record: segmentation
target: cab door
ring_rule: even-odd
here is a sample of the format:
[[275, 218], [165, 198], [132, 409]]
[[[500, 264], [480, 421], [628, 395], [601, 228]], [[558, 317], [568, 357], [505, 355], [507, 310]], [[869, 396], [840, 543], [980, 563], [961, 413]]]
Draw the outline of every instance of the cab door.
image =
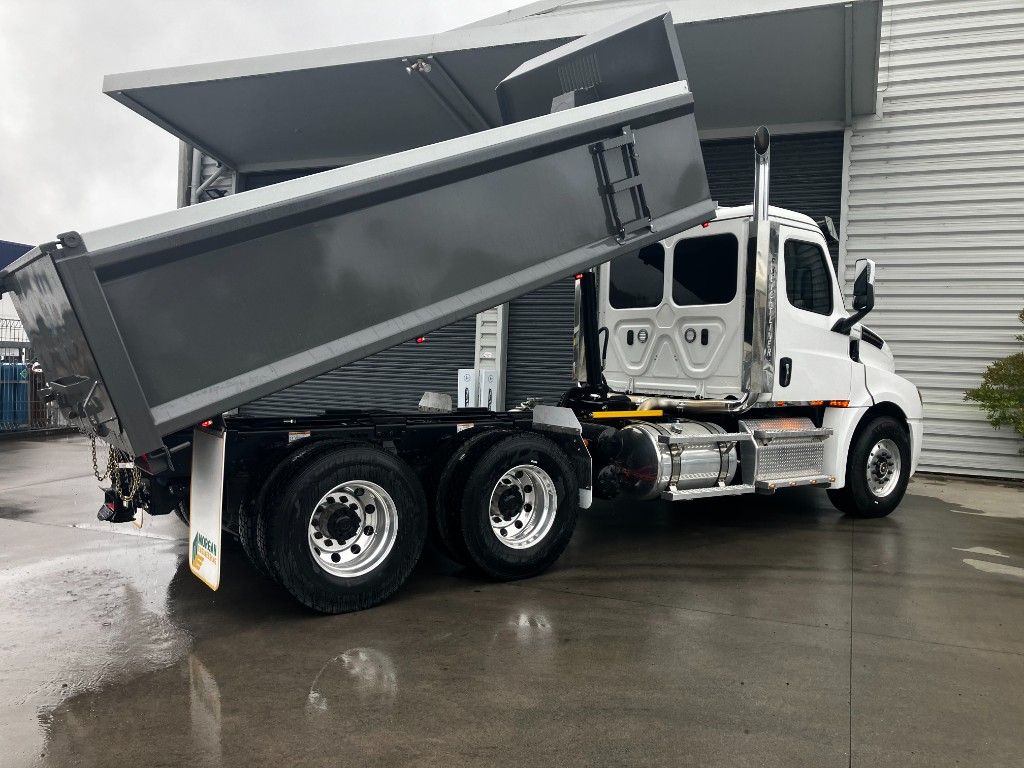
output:
[[819, 232], [783, 225], [780, 229], [779, 261], [777, 270], [775, 378], [772, 399], [776, 401], [801, 402], [820, 400], [849, 400], [855, 364], [850, 355], [850, 336], [831, 330], [835, 322], [847, 314], [824, 240]]

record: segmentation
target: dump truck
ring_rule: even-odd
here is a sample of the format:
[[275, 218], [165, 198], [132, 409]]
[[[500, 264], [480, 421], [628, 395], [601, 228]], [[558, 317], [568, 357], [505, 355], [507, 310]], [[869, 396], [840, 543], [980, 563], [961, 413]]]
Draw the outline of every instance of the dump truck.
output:
[[[496, 87], [503, 126], [88, 233], [66, 232], [0, 271], [0, 286], [11, 293], [49, 380], [49, 395], [70, 422], [92, 438], [97, 478], [110, 481], [99, 518], [115, 522], [175, 512], [189, 523], [189, 567], [213, 590], [220, 584], [224, 532], [238, 539], [252, 565], [314, 611], [336, 613], [376, 606], [407, 579], [429, 539], [451, 559], [497, 581], [534, 576], [553, 564], [570, 540], [580, 511], [599, 499], [672, 502], [819, 485], [842, 512], [867, 517], [887, 515], [899, 504], [917, 462], [922, 436], [922, 403], [915, 387], [895, 373], [890, 347], [861, 322], [874, 305], [874, 264], [859, 261], [849, 313], [828, 250], [829, 223], [769, 206], [770, 134], [763, 127], [754, 135], [755, 201], [745, 208], [718, 208], [709, 193], [685, 69], [669, 14], [655, 11], [576, 40], [522, 65]], [[231, 413], [246, 403], [574, 274], [576, 279], [575, 385], [555, 404], [527, 403], [505, 412], [453, 407], [450, 396], [425, 393], [419, 410], [326, 410], [318, 416], [246, 417]], [[97, 443], [109, 445], [105, 464], [96, 457]]]

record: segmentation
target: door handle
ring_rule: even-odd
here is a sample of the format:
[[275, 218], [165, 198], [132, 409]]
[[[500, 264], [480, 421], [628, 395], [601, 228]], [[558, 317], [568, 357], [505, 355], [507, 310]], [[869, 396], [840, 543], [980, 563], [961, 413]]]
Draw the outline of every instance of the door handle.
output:
[[779, 381], [780, 387], [786, 387], [790, 384], [792, 371], [792, 358], [784, 357], [780, 359]]

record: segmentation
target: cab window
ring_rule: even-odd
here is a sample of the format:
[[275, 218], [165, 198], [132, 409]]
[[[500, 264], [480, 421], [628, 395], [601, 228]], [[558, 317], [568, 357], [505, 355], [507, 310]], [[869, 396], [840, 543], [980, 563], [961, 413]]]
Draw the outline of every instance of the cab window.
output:
[[831, 279], [824, 251], [816, 244], [795, 240], [787, 240], [784, 250], [784, 262], [787, 296], [791, 305], [799, 309], [824, 315], [831, 315], [833, 308], [833, 296]]
[[738, 261], [738, 239], [732, 234], [727, 233], [680, 240], [675, 247], [673, 257], [673, 302], [679, 306], [692, 306], [714, 304], [728, 304], [734, 299], [737, 291]]
[[628, 309], [660, 306], [663, 297], [665, 256], [663, 247], [659, 242], [645, 247], [637, 252], [621, 255], [610, 262], [609, 301], [611, 307], [618, 309]]

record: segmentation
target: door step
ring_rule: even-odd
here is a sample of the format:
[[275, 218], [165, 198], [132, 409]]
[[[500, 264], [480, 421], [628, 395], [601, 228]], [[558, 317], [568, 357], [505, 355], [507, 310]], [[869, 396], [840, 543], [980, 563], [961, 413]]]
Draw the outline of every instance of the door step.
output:
[[773, 493], [778, 489], [795, 487], [809, 485], [817, 485], [825, 487], [829, 486], [835, 479], [828, 475], [814, 475], [810, 476], [787, 478], [781, 478], [769, 481], [767, 480], [759, 480], [755, 482], [754, 487], [758, 493]]
[[669, 488], [662, 493], [661, 498], [670, 501], [680, 501], [722, 496], [742, 495], [752, 493], [756, 490], [754, 485], [746, 484], [736, 484], [727, 486], [682, 490], [674, 488]]

